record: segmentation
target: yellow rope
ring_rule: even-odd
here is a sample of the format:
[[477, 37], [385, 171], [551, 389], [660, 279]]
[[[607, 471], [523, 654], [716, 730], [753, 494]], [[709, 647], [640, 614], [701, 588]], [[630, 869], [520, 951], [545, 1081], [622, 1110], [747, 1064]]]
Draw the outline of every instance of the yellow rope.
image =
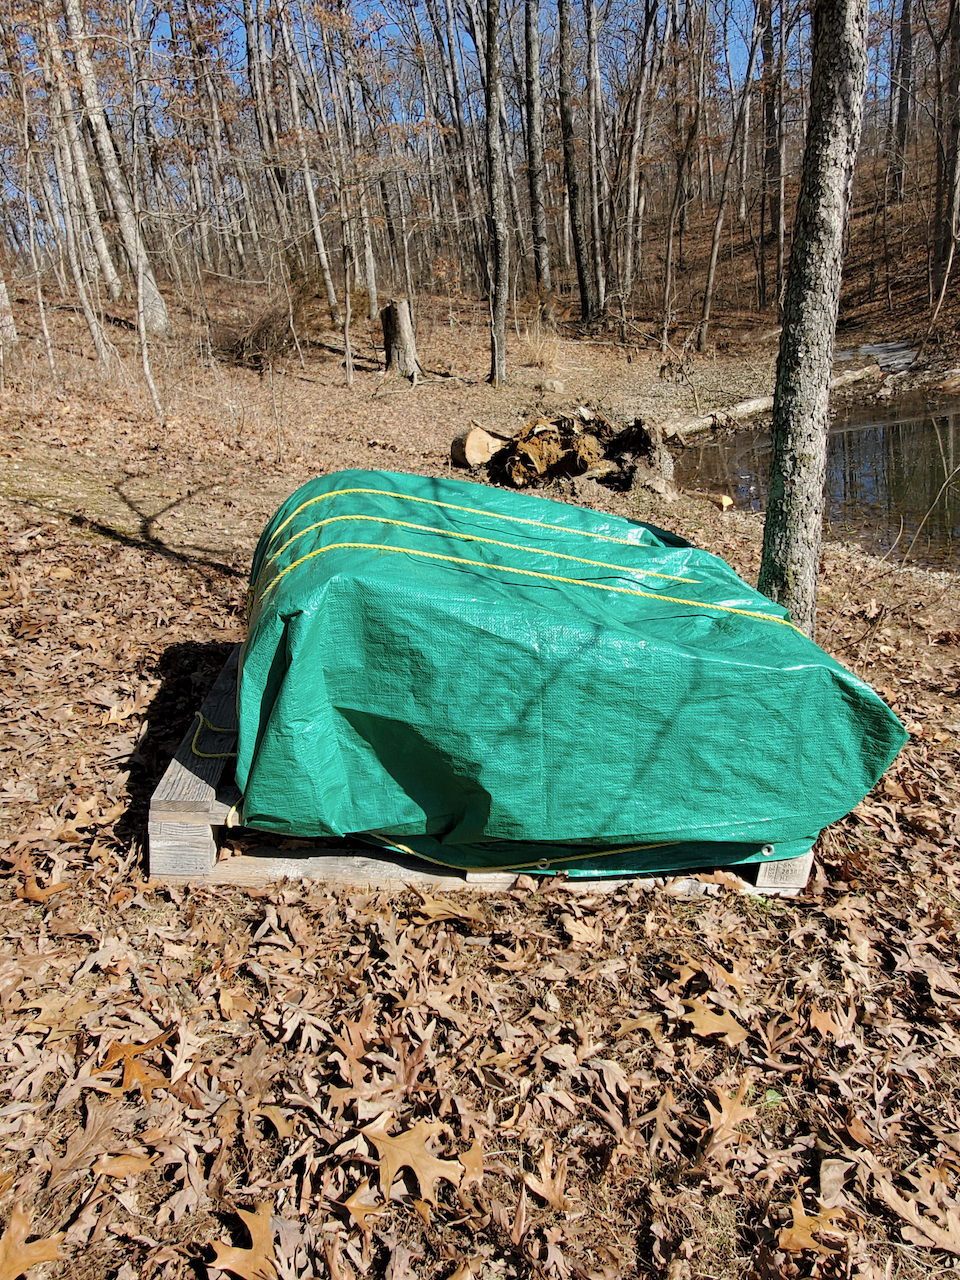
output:
[[235, 758], [237, 754], [235, 751], [231, 752], [207, 753], [200, 751], [197, 745], [201, 732], [205, 729], [217, 734], [228, 734], [235, 737], [238, 729], [232, 728], [224, 728], [213, 725], [201, 712], [197, 713], [198, 726], [193, 738], [191, 746], [192, 753], [200, 759], [210, 759]]
[[545, 870], [555, 867], [609, 856], [678, 846], [686, 841], [660, 842], [596, 851], [585, 848], [573, 854], [556, 857], [547, 857], [534, 861], [528, 860], [514, 864], [499, 864], [495, 866], [464, 867], [442, 861], [410, 847], [391, 837], [375, 832], [364, 832], [364, 837], [380, 840], [388, 848], [396, 849], [416, 859], [466, 872], [537, 870]]
[[712, 610], [754, 618], [784, 625], [803, 633], [789, 620], [760, 612], [670, 596], [549, 574], [503, 565], [493, 564], [413, 549], [355, 542], [344, 542], [317, 549], [295, 561], [275, 577], [263, 591], [257, 604], [261, 603], [267, 595], [287, 574], [309, 560], [336, 549], [363, 549], [416, 556], [433, 560], [525, 576], [541, 580], [564, 583], [599, 590], [680, 604], [703, 610]]
[[531, 554], [541, 555], [632, 575], [637, 574], [673, 581], [695, 584], [700, 580], [638, 568], [612, 564], [574, 556], [552, 550], [509, 543], [477, 535], [371, 515], [344, 515], [325, 519], [306, 527], [295, 534], [265, 561], [258, 576], [258, 582], [267, 568], [299, 538], [309, 532], [337, 522], [371, 520], [384, 524], [467, 541], [477, 542]]
[[334, 491], [311, 498], [300, 505], [286, 520], [281, 523], [271, 536], [268, 547], [297, 515], [308, 507], [325, 500], [346, 494], [369, 494], [426, 504], [431, 506], [550, 530], [635, 547], [645, 545], [634, 541], [519, 517], [482, 509], [477, 509], [413, 495], [368, 488], [352, 488]]

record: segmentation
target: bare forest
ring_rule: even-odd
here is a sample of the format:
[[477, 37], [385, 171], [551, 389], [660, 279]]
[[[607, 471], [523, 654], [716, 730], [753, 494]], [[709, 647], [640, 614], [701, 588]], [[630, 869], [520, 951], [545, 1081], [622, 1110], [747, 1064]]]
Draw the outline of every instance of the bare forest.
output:
[[[715, 313], [778, 313], [809, 105], [809, 14], [805, 5], [745, 0], [552, 6], [419, 0], [349, 5], [249, 0], [235, 7], [191, 1], [87, 5], [8, 3], [0, 19], [3, 261], [8, 285], [79, 305], [100, 359], [110, 359], [104, 315], [120, 298], [134, 299], [144, 342], [169, 332], [171, 305], [202, 314], [209, 277], [253, 284], [285, 313], [245, 334], [245, 354], [260, 358], [301, 340], [304, 311], [320, 304], [340, 327], [346, 310], [375, 319], [390, 298], [488, 298], [501, 331], [507, 302], [549, 325], [563, 319], [610, 324], [627, 341], [650, 329], [662, 343], [706, 347]], [[870, 257], [869, 291], [893, 312], [903, 306], [935, 308], [951, 267], [960, 192], [960, 17], [955, 3], [892, 0], [872, 6], [869, 82], [854, 201], [859, 253]]]

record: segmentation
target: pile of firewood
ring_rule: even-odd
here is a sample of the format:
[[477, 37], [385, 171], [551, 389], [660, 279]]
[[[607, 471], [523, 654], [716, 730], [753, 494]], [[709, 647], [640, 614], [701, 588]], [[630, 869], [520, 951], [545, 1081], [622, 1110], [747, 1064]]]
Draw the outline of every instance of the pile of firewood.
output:
[[657, 427], [648, 430], [639, 419], [626, 426], [615, 422], [599, 411], [583, 406], [572, 413], [532, 418], [512, 437], [499, 436], [475, 424], [453, 441], [450, 454], [455, 465], [476, 470], [484, 468], [493, 482], [519, 488], [548, 485], [569, 478], [595, 478], [615, 488], [628, 489], [634, 484], [643, 484], [668, 494], [674, 466]]

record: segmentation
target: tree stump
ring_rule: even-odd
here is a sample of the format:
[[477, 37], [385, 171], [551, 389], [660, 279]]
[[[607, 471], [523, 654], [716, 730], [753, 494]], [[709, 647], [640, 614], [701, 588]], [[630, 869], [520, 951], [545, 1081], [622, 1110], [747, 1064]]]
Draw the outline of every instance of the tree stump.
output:
[[386, 372], [388, 378], [403, 377], [409, 379], [412, 385], [416, 386], [419, 374], [422, 370], [417, 354], [415, 337], [408, 302], [402, 299], [392, 299], [380, 312], [384, 340]]
[[498, 452], [504, 448], [506, 441], [487, 432], [482, 428], [474, 426], [455, 438], [451, 444], [451, 458], [453, 465], [475, 469], [487, 463]]

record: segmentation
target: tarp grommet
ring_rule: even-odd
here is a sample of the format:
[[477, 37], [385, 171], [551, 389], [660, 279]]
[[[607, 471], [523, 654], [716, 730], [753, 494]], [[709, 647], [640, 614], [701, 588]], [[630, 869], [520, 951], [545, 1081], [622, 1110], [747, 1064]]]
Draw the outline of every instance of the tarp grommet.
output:
[[536, 865], [536, 869], [540, 871], [547, 871], [550, 867], [550, 863], [548, 859], [540, 859]]
[[762, 856], [769, 857], [773, 855], [775, 851], [775, 847], [771, 844], [766, 844], [762, 846], [761, 851]]

